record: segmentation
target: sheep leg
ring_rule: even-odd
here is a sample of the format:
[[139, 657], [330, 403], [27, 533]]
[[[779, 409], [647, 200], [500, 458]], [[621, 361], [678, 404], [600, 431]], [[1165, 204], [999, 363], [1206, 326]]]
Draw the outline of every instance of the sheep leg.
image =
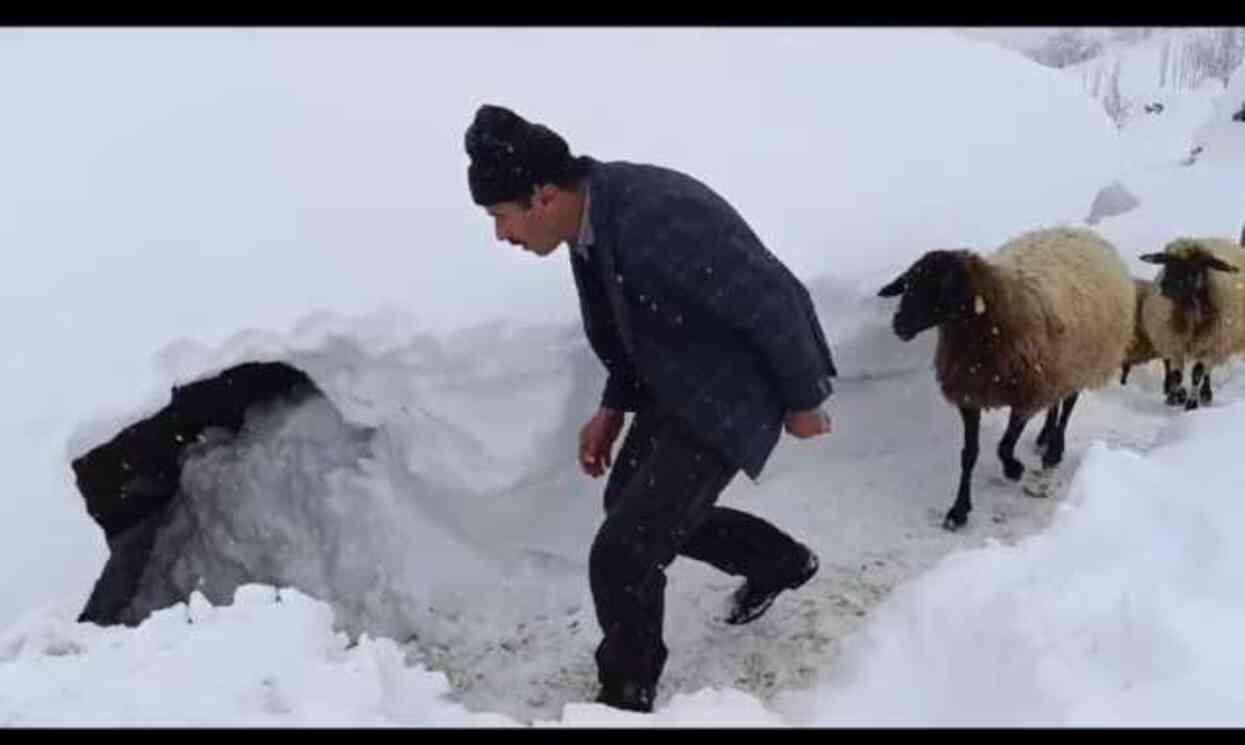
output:
[[1183, 385], [1183, 363], [1170, 367], [1165, 380], [1166, 404], [1174, 406], [1181, 406], [1185, 405], [1188, 399], [1188, 394]]
[[980, 409], [965, 407], [960, 407], [964, 433], [964, 443], [961, 455], [961, 472], [959, 486], [955, 502], [945, 517], [943, 526], [946, 530], [953, 531], [964, 525], [971, 508], [971, 476], [977, 459], [979, 447]]
[[1185, 410], [1194, 410], [1199, 407], [1198, 396], [1198, 391], [1204, 371], [1202, 363], [1198, 361], [1194, 363], [1191, 373], [1191, 381], [1187, 398], [1184, 403]]
[[1200, 360], [1194, 366], [1192, 373], [1192, 382], [1189, 400], [1185, 408], [1192, 409], [1197, 408], [1197, 404], [1208, 405], [1213, 401], [1213, 395], [1210, 385], [1210, 372]]
[[1057, 402], [1049, 408], [1048, 408], [1043, 426], [1036, 439], [1035, 443], [1040, 451], [1049, 441], [1057, 420], [1059, 409], [1059, 403]]
[[[1012, 481], [1016, 481], [1020, 479], [1024, 471], [1023, 463], [1016, 458], [1014, 454], [1016, 443], [1028, 421], [1029, 417], [1020, 415], [1016, 411], [1012, 410], [1006, 430], [998, 445], [997, 452], [999, 457], [1002, 462], [1005, 476]], [[1050, 417], [1049, 411], [1055, 408], [1048, 410], [1048, 422]]]
[[1058, 425], [1052, 434], [1051, 440], [1043, 456], [1042, 463], [1045, 468], [1051, 468], [1058, 465], [1061, 461], [1065, 450], [1065, 435], [1068, 422], [1074, 406], [1080, 393], [1073, 393], [1063, 399], [1061, 407]]
[[1127, 364], [1123, 364], [1122, 367], [1120, 382], [1121, 385], [1126, 385], [1130, 370], [1131, 370], [1131, 365]]

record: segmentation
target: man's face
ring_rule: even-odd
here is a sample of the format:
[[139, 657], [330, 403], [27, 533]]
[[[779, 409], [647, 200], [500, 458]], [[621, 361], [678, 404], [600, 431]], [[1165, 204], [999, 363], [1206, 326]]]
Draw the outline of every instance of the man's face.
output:
[[509, 201], [486, 207], [486, 212], [493, 218], [496, 238], [518, 246], [541, 257], [549, 255], [561, 244], [562, 240], [555, 229], [554, 213], [547, 195], [538, 190], [534, 195], [529, 206], [520, 201]]

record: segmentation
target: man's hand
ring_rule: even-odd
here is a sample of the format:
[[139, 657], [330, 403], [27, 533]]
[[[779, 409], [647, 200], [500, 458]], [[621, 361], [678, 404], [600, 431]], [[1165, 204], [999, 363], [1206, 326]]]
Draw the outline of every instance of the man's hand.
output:
[[821, 408], [795, 412], [788, 412], [785, 418], [784, 427], [787, 432], [793, 436], [802, 439], [810, 438], [831, 432], [831, 423], [829, 415]]
[[610, 467], [612, 447], [624, 424], [624, 414], [617, 410], [601, 407], [581, 429], [579, 436], [579, 459], [582, 470], [594, 478], [601, 476]]

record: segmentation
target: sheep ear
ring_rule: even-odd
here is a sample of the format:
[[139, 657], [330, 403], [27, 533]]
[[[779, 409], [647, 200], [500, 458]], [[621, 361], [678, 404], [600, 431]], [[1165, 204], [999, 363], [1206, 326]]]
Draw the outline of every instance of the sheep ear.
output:
[[1150, 253], [1139, 256], [1140, 260], [1149, 263], [1162, 265], [1166, 265], [1170, 260], [1170, 256], [1164, 253]]
[[907, 284], [907, 272], [905, 272], [877, 291], [879, 297], [892, 297], [900, 295], [905, 292]]
[[1218, 258], [1212, 257], [1205, 260], [1205, 265], [1210, 268], [1225, 272], [1234, 273], [1240, 271], [1236, 266], [1229, 264]]

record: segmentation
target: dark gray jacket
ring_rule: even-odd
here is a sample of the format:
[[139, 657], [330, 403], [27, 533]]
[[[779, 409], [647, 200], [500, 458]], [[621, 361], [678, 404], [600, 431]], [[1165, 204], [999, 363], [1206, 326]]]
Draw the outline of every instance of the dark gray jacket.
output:
[[835, 367], [807, 289], [763, 244], [732, 206], [701, 182], [681, 173], [657, 166], [589, 160], [590, 219], [594, 237], [587, 260], [570, 250], [586, 335], [609, 374], [602, 400], [604, 406], [632, 412], [652, 403], [685, 419], [705, 440], [756, 480], [781, 435], [785, 412], [815, 408], [831, 394]]

